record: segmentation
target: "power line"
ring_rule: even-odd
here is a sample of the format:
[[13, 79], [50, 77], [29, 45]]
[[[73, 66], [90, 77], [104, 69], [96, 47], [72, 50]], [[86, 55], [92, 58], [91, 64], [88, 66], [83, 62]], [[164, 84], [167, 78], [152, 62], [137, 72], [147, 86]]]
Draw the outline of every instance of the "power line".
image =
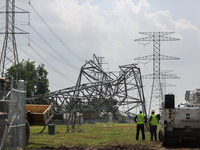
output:
[[[75, 82], [68, 77], [66, 75], [59, 71], [54, 67], [46, 60], [32, 47], [31, 48], [41, 59], [45, 60], [45, 64], [46, 63], [48, 68], [51, 69], [51, 70], [59, 75], [70, 82], [70, 83], [75, 84]], [[25, 54], [34, 60], [36, 60], [38, 62], [43, 63], [41, 61], [26, 51], [20, 47], [17, 48], [19, 49]]]
[[[62, 76], [62, 77], [66, 79], [73, 84], [75, 83], [69, 78], [65, 75], [60, 72], [54, 67], [45, 59], [40, 55], [36, 50], [35, 52], [35, 49], [31, 46], [30, 48], [41, 58], [43, 58], [43, 59], [46, 63], [47, 64], [57, 73]], [[14, 28], [19, 29], [17, 30], [24, 31], [20, 29], [14, 26]], [[75, 66], [71, 64], [72, 67], [76, 67]], [[52, 47], [48, 42], [47, 43]], [[70, 64], [69, 61], [68, 64]], [[78, 69], [77, 66], [76, 69]], [[40, 36], [42, 37], [41, 34]], [[62, 56], [61, 54], [60, 56]], [[35, 60], [37, 60], [36, 58]]]
[[69, 78], [57, 69], [53, 66], [43, 57], [30, 45], [30, 48], [42, 59], [45, 63], [46, 61], [46, 65], [47, 64], [54, 70], [63, 77], [67, 80], [73, 84], [75, 84], [74, 81]]
[[[53, 16], [45, 9], [46, 8], [42, 6], [44, 5], [42, 5], [38, 2], [43, 9], [44, 10], [45, 10], [47, 14], [52, 18], [50, 19], [53, 19], [56, 24], [60, 26], [58, 27], [61, 28], [64, 32], [65, 30], [65, 32], [70, 38], [76, 42], [76, 40], [66, 32], [66, 30], [53, 18], [55, 17], [51, 17]], [[79, 44], [79, 43], [75, 43], [77, 44], [82, 48], [86, 50], [82, 45]], [[88, 49], [87, 50], [88, 51], [93, 54], [93, 52]]]
[[46, 26], [49, 30], [57, 39], [64, 47], [78, 59], [82, 62], [84, 62], [84, 60], [77, 54], [72, 50], [71, 49], [70, 47], [65, 44], [65, 43], [53, 30], [45, 21], [42, 17], [37, 11], [31, 3], [30, 4], [31, 7], [37, 15]]
[[64, 55], [62, 55], [54, 48], [53, 47], [50, 43], [46, 41], [38, 31], [30, 24], [30, 26], [35, 33], [45, 42], [48, 47], [52, 50], [66, 63], [73, 68], [77, 70], [79, 68], [77, 67], [72, 64], [66, 59], [64, 59], [66, 58], [62, 56]]
[[60, 85], [52, 82], [48, 83], [55, 87], [60, 88], [64, 87]]
[[30, 3], [30, 0], [17, 0], [23, 3], [28, 4]]
[[79, 68], [75, 66], [65, 59], [66, 60], [60, 61], [62, 60], [58, 58], [54, 55], [49, 52], [43, 48], [32, 39], [30, 37], [30, 41], [35, 45], [41, 50], [53, 58], [61, 62], [62, 63], [69, 65], [74, 69], [77, 71], [79, 71]]
[[0, 10], [7, 7], [6, 6], [5, 4], [4, 6], [0, 7]]
[[[33, 30], [34, 32], [35, 30], [35, 32], [48, 46], [59, 56], [64, 60], [64, 62], [73, 68], [77, 71], [79, 71], [78, 67], [77, 67], [72, 64], [67, 60], [53, 48], [41, 35], [42, 34], [38, 34], [40, 33], [31, 25], [30, 25]], [[55, 57], [55, 56], [48, 52], [44, 49], [31, 39], [30, 39], [37, 47], [44, 51], [49, 55], [54, 58], [60, 61], [60, 60]], [[27, 36], [24, 37], [29, 38]], [[5, 28], [4, 26], [3, 28]]]

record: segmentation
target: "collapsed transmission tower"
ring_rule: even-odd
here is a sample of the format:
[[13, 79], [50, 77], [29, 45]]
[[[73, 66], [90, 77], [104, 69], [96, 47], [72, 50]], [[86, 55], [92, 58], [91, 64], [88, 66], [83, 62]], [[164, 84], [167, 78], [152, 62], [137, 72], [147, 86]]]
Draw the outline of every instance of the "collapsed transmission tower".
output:
[[162, 55], [160, 53], [160, 41], [176, 41], [180, 39], [168, 37], [164, 36], [167, 35], [174, 33], [175, 32], [140, 32], [138, 33], [143, 34], [149, 36], [147, 37], [136, 39], [133, 41], [153, 41], [153, 55], [146, 56], [142, 57], [135, 58], [135, 60], [153, 60], [153, 81], [151, 93], [149, 109], [148, 115], [150, 115], [150, 111], [152, 103], [154, 105], [154, 109], [158, 109], [161, 105], [163, 98], [162, 88], [160, 79], [161, 79], [160, 59], [161, 60], [176, 60], [180, 58]]
[[[131, 64], [120, 66], [120, 70], [119, 75], [112, 73], [107, 74], [98, 63], [98, 59], [94, 54], [94, 60], [87, 61], [81, 68], [79, 76], [77, 82], [76, 86], [71, 87], [48, 93], [41, 95], [36, 96], [32, 98], [27, 98], [28, 103], [36, 103], [41, 100], [46, 101], [47, 104], [51, 104], [54, 110], [55, 114], [62, 114], [67, 113], [72, 114], [69, 116], [76, 116], [76, 113], [82, 114], [86, 112], [92, 112], [92, 116], [99, 110], [103, 110], [107, 113], [110, 112], [114, 112], [121, 106], [128, 105], [132, 105], [125, 112], [128, 116], [136, 114], [131, 113], [131, 110], [140, 106], [143, 110], [143, 111], [146, 116], [146, 111], [142, 80], [141, 77], [140, 68], [138, 68], [136, 64]], [[73, 126], [75, 126], [76, 118], [77, 117], [73, 117]], [[68, 129], [70, 123], [68, 121]], [[87, 118], [83, 118], [84, 120]], [[69, 131], [69, 129], [66, 130]]]
[[[17, 47], [15, 38], [15, 34], [29, 34], [20, 29], [15, 26], [15, 13], [29, 13], [24, 11], [23, 12], [20, 8], [20, 11], [15, 11], [15, 0], [6, 0], [6, 11], [4, 12], [0, 12], [0, 13], [4, 13], [6, 14], [5, 21], [6, 19], [5, 26], [5, 32], [0, 32], [0, 34], [5, 34], [2, 50], [1, 54], [0, 63], [0, 72], [2, 77], [4, 77], [5, 73], [5, 69], [8, 69], [6, 68], [12, 65], [16, 65], [15, 66], [19, 63], [18, 56]], [[20, 32], [16, 32], [15, 29], [18, 29], [19, 31]], [[16, 77], [17, 79], [17, 75], [16, 73]]]

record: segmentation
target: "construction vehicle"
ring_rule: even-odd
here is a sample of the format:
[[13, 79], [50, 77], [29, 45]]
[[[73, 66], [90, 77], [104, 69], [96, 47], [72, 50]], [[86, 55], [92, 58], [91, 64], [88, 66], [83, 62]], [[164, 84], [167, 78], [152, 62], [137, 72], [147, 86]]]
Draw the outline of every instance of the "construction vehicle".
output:
[[[26, 144], [27, 144], [29, 139], [30, 133], [30, 129], [29, 125], [39, 125], [43, 126], [47, 125], [49, 121], [53, 118], [53, 113], [51, 107], [51, 105], [36, 105], [26, 104]], [[0, 144], [3, 137], [6, 125], [8, 120], [9, 106], [9, 102], [10, 96], [9, 98], [10, 90], [10, 83], [4, 78], [0, 78]]]
[[200, 143], [200, 95], [200, 91], [198, 88], [197, 90], [190, 92], [191, 91], [186, 91], [186, 93], [185, 97], [186, 103], [178, 105], [179, 106], [175, 108], [174, 103], [175, 105], [175, 99], [173, 94], [169, 94], [165, 95], [165, 101], [163, 104], [161, 111], [161, 129], [159, 132], [159, 140], [162, 141], [163, 146], [173, 145], [182, 142], [192, 141]]

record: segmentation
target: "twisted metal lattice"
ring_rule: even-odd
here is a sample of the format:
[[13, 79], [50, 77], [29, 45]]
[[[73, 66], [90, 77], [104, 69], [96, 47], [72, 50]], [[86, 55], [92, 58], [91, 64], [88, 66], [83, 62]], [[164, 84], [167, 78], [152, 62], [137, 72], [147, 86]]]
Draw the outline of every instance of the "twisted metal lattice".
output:
[[80, 73], [77, 81], [76, 86], [71, 87], [44, 94], [45, 95], [39, 95], [33, 98], [26, 98], [31, 103], [36, 103], [42, 100], [46, 100], [46, 103], [51, 104], [56, 114], [73, 113], [77, 112], [81, 113], [89, 111], [105, 110], [103, 111], [108, 112], [114, 109], [118, 109], [120, 106], [129, 105], [128, 109], [124, 111], [125, 114], [134, 116], [135, 114], [130, 111], [135, 108], [141, 106], [145, 115], [146, 115], [146, 111], [142, 80], [141, 75], [140, 68], [138, 68], [136, 64], [131, 64], [119, 66], [120, 70], [118, 75], [111, 72], [108, 73], [104, 72], [95, 55], [94, 56], [94, 60], [87, 61], [81, 68]]

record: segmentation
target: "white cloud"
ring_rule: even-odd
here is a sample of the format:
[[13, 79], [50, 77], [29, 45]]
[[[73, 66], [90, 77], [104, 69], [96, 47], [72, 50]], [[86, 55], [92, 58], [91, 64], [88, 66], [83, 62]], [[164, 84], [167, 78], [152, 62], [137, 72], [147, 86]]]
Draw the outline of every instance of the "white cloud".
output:
[[[168, 36], [182, 39], [178, 42], [161, 42], [161, 53], [171, 56], [180, 57], [182, 61], [183, 65], [175, 61], [172, 68], [177, 69], [176, 66], [180, 66], [184, 68], [184, 65], [188, 63], [192, 66], [193, 63], [199, 62], [198, 57], [200, 45], [198, 41], [200, 37], [199, 29], [193, 25], [183, 17], [176, 21], [172, 19], [172, 14], [166, 10], [159, 10], [155, 13], [151, 13], [151, 8], [150, 3], [145, 0], [140, 0], [138, 4], [134, 3], [130, 0], [122, 0], [118, 1], [116, 0], [108, 1], [108, 5], [112, 5], [111, 10], [102, 10], [99, 6], [94, 4], [94, 1], [82, 1], [81, 4], [73, 0], [66, 1], [62, 0], [55, 1], [51, 1], [51, 10], [58, 15], [62, 25], [69, 34], [75, 39], [74, 44], [77, 42], [87, 49], [88, 51], [81, 50], [85, 53], [88, 53], [86, 59], [92, 59], [92, 52], [105, 57], [104, 60], [108, 62], [112, 68], [117, 69], [118, 65], [120, 65], [133, 62], [133, 58], [138, 57], [140, 51], [137, 47], [137, 43], [132, 40], [136, 39], [144, 36], [137, 33], [140, 31], [145, 31], [149, 32], [158, 31], [173, 31], [176, 33]], [[180, 71], [179, 72], [184, 80], [188, 80], [190, 79]], [[165, 67], [170, 68], [165, 61]], [[150, 46], [149, 51], [153, 51]], [[169, 62], [170, 66], [173, 62]], [[200, 74], [198, 70], [196, 74]], [[183, 92], [181, 96], [185, 95]], [[182, 85], [182, 82], [178, 83]]]
[[[110, 0], [106, 1], [108, 6], [106, 9], [102, 9], [105, 5], [105, 0], [101, 5], [101, 1], [89, 0], [79, 1], [81, 0], [44, 0], [40, 1], [41, 5], [33, 1], [33, 5], [56, 32], [69, 46], [74, 51], [78, 54], [85, 60], [92, 59], [92, 55], [94, 52], [98, 56], [103, 56], [105, 61], [109, 63], [110, 69], [117, 70], [119, 65], [130, 63], [134, 63], [133, 58], [138, 57], [141, 52], [141, 47], [138, 48], [138, 44], [133, 39], [144, 37], [143, 35], [139, 35], [138, 32], [143, 31], [149, 32], [168, 31], [172, 31], [176, 32], [168, 37], [180, 38], [180, 41], [174, 42], [161, 42], [161, 54], [178, 57], [182, 59], [179, 61], [169, 62], [169, 66], [167, 61], [163, 62], [163, 67], [165, 67], [175, 71], [181, 78], [178, 87], [182, 91], [187, 90], [184, 84], [192, 79], [193, 81], [188, 83], [189, 87], [197, 86], [194, 82], [196, 78], [200, 75], [200, 71], [198, 70], [200, 51], [200, 38], [199, 27], [194, 26], [190, 21], [186, 20], [183, 16], [177, 20], [173, 20], [173, 14], [168, 10], [164, 10], [161, 5], [159, 10], [152, 10], [151, 1], [141, 0], [137, 3], [135, 3], [131, 0]], [[41, 32], [44, 36], [46, 35], [51, 44], [72, 63], [78, 66], [83, 65], [82, 62], [78, 62], [74, 56], [61, 47], [57, 40], [52, 39], [52, 35], [46, 29], [42, 22], [37, 20], [37, 27], [42, 28]], [[77, 73], [68, 68], [61, 70], [66, 74], [73, 76]], [[191, 72], [193, 67], [195, 68], [195, 72], [190, 75], [184, 74], [184, 70], [189, 69]], [[152, 46], [148, 46], [147, 48], [148, 53], [152, 54], [153, 50]], [[57, 62], [52, 61], [60, 69], [64, 68]], [[53, 21], [47, 13], [49, 13], [57, 22]], [[184, 97], [184, 93], [179, 93], [178, 97]], [[62, 84], [61, 77], [58, 82]], [[36, 20], [35, 14], [32, 19]], [[49, 80], [53, 80], [52, 76]]]

